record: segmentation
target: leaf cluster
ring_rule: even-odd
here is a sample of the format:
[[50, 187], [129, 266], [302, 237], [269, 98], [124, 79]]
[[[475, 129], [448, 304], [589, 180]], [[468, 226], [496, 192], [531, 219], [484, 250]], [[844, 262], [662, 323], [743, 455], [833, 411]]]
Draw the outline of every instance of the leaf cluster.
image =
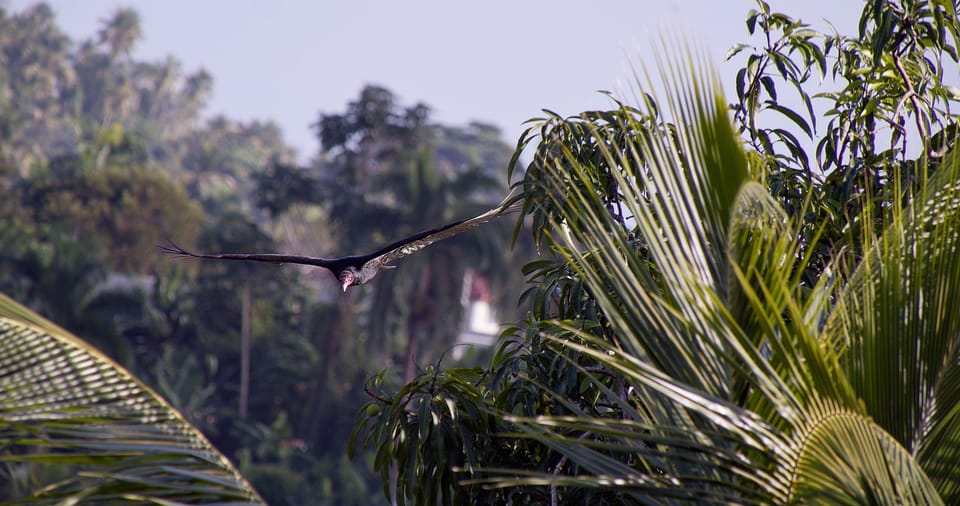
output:
[[[403, 438], [368, 438], [383, 458], [376, 463], [384, 477], [395, 468], [396, 495], [420, 503], [431, 492], [411, 487], [414, 467], [428, 474], [451, 468], [465, 471], [434, 487], [459, 487], [473, 500], [509, 504], [515, 493], [542, 503], [678, 504], [865, 503], [953, 503], [958, 489], [955, 471], [944, 463], [958, 448], [953, 402], [958, 361], [953, 314], [958, 230], [954, 212], [960, 164], [953, 153], [954, 121], [940, 66], [943, 54], [956, 62], [956, 6], [947, 2], [868, 2], [857, 37], [826, 36], [760, 2], [747, 18], [748, 30], [766, 39], [738, 75], [732, 125], [714, 76], [687, 53], [691, 71], [667, 60], [657, 62], [666, 89], [677, 90], [661, 103], [640, 92], [640, 104], [564, 118], [549, 112], [521, 137], [516, 155], [533, 144], [533, 160], [517, 184], [534, 240], [548, 258], [527, 265], [529, 313], [525, 321], [506, 330], [483, 380], [463, 392], [422, 376], [400, 390], [453, 403], [432, 411], [431, 425], [456, 434], [455, 412], [489, 413], [494, 424], [467, 422], [470, 445], [443, 445], [445, 453], [424, 456]], [[404, 420], [423, 420], [385, 387], [375, 392], [378, 419], [368, 417], [357, 433], [402, 427]], [[813, 73], [842, 80], [841, 92], [810, 92]], [[800, 96], [799, 113], [777, 96], [783, 82]], [[788, 127], [765, 127], [770, 112], [787, 120]], [[818, 101], [828, 103], [827, 125], [819, 125]], [[502, 453], [491, 439], [516, 450]], [[919, 142], [923, 149], [910, 152], [907, 143]]]

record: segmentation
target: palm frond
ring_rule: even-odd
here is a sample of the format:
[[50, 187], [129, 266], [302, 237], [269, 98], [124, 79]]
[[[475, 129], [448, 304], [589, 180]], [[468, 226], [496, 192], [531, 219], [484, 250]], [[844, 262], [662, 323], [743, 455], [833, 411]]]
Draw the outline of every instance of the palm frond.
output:
[[[853, 336], [867, 327], [857, 315], [878, 297], [865, 301], [848, 289], [842, 306], [829, 307], [839, 279], [825, 276], [813, 287], [801, 282], [806, 259], [791, 221], [763, 187], [752, 179], [715, 80], [703, 65], [685, 72], [660, 62], [666, 89], [677, 90], [668, 99], [669, 124], [651, 100], [640, 109], [621, 106], [617, 111], [571, 120], [554, 119], [541, 133], [543, 163], [522, 182], [552, 249], [564, 258], [584, 282], [612, 333], [608, 341], [571, 327], [543, 336], [591, 358], [626, 381], [630, 394], [620, 398], [623, 421], [588, 414], [572, 419], [541, 418], [517, 420], [528, 432], [604, 482], [619, 474], [626, 494], [635, 486], [645, 497], [682, 502], [716, 493], [717, 502], [780, 502], [826, 500], [844, 503], [939, 502], [936, 477], [928, 478], [913, 444], [877, 417], [863, 389], [873, 378], [848, 376], [865, 352], [872, 357], [869, 372], [887, 374], [887, 383], [898, 383], [896, 403], [917, 407], [917, 395], [900, 376], [916, 363], [930, 388], [958, 378], [941, 372], [956, 366], [956, 329], [931, 320], [911, 326], [909, 318], [897, 333], [919, 332], [901, 342], [904, 349], [922, 338], [923, 326], [940, 331], [953, 348], [931, 344], [949, 366], [929, 374], [924, 353], [883, 356], [879, 346], [851, 353], [867, 340]], [[886, 294], [885, 321], [868, 313], [865, 317], [895, 327], [912, 300], [924, 300], [926, 314], [944, 315], [951, 295], [960, 285], [951, 270], [960, 270], [960, 262], [954, 261], [945, 280], [936, 279], [939, 259], [925, 270], [905, 261], [906, 249], [887, 246], [873, 261], [876, 271], [858, 275], [861, 292]], [[960, 219], [934, 220], [932, 210], [915, 230], [912, 246], [947, 221], [956, 228]], [[931, 243], [932, 252], [956, 254], [956, 231]], [[618, 445], [634, 459], [633, 466], [609, 461], [610, 447]], [[592, 375], [591, 387], [611, 399], [619, 396]], [[870, 289], [881, 271], [898, 283]], [[955, 423], [957, 413], [938, 402], [944, 422]], [[925, 282], [933, 288], [922, 297], [908, 292]], [[941, 463], [959, 447], [952, 443], [936, 457]], [[843, 329], [846, 347], [839, 346], [830, 329]], [[538, 478], [563, 485], [565, 478], [559, 473]], [[873, 383], [878, 404], [885, 386]], [[902, 408], [887, 415], [893, 417], [913, 412]], [[900, 279], [923, 275], [905, 285]], [[677, 496], [677, 488], [694, 496]]]
[[955, 154], [950, 156], [910, 202], [893, 210], [891, 222], [858, 266], [832, 312], [824, 332], [825, 338], [844, 346], [842, 366], [870, 416], [912, 454], [916, 455], [949, 504], [960, 500], [960, 483], [955, 463], [960, 456], [960, 412], [957, 407], [960, 400], [960, 315], [957, 310], [960, 305], [960, 158]]
[[4, 442], [0, 460], [10, 465], [71, 466], [74, 476], [42, 487], [15, 504], [174, 504], [263, 504], [262, 500], [222, 454], [162, 399], [117, 364], [87, 344], [0, 294], [0, 441]]

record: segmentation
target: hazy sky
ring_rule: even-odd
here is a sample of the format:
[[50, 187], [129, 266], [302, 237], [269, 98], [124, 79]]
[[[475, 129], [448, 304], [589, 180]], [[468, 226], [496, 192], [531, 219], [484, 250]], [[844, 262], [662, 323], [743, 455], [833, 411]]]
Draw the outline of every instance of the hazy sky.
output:
[[[59, 23], [73, 39], [91, 37], [119, 6], [133, 7], [140, 14], [144, 37], [134, 54], [140, 60], [159, 61], [172, 54], [189, 73], [203, 67], [214, 76], [214, 92], [207, 109], [208, 115], [223, 114], [234, 120], [274, 120], [304, 160], [318, 148], [310, 126], [321, 112], [340, 112], [367, 82], [383, 85], [396, 93], [405, 105], [422, 100], [433, 108], [434, 120], [458, 126], [476, 120], [499, 125], [509, 143], [514, 143], [523, 128], [522, 123], [547, 108], [565, 115], [610, 104], [596, 90], [630, 90], [630, 60], [653, 63], [650, 44], [663, 33], [681, 36], [704, 45], [715, 60], [730, 94], [736, 65], [722, 63], [723, 54], [736, 42], [748, 40], [743, 20], [754, 2], [749, 0], [628, 1], [496, 0], [481, 2], [422, 1], [390, 2], [386, 1], [252, 0], [51, 0]], [[842, 32], [853, 33], [862, 3], [851, 0], [810, 0], [802, 2], [771, 1], [774, 7], [822, 29], [827, 18]], [[25, 0], [6, 1], [13, 12], [37, 2]]]

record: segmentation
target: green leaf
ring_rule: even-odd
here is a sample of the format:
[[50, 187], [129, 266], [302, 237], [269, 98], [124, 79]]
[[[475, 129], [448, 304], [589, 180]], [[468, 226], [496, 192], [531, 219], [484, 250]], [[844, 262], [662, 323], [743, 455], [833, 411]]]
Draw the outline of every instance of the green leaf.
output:
[[753, 9], [751, 9], [748, 13], [745, 21], [748, 32], [752, 35], [754, 32], [757, 19], [759, 17], [760, 13]]
[[800, 128], [807, 136], [812, 138], [813, 132], [806, 120], [793, 110], [773, 102], [767, 101], [765, 103], [765, 107], [776, 111], [784, 115]]
[[725, 55], [723, 60], [730, 60], [742, 51], [751, 47], [746, 44], [737, 44], [729, 49]]

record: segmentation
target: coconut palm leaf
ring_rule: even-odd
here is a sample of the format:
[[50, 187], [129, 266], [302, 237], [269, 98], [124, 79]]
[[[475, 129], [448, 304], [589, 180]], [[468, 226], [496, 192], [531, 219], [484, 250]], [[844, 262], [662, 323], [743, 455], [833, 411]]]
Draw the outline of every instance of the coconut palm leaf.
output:
[[960, 471], [956, 464], [960, 458], [960, 325], [957, 309], [960, 305], [960, 163], [954, 153], [904, 209], [896, 213], [898, 219], [889, 225], [857, 268], [830, 316], [823, 334], [844, 348], [841, 364], [870, 416], [901, 445], [915, 455], [948, 503], [960, 502]]
[[162, 399], [117, 364], [82, 341], [0, 294], [0, 440], [3, 444], [0, 460], [8, 466], [69, 467], [69, 477], [53, 483], [44, 483], [21, 498], [7, 504], [222, 504], [226, 505], [263, 504], [262, 500], [222, 454]]
[[[667, 100], [670, 123], [664, 122], [652, 100], [637, 109], [625, 107], [602, 117], [555, 120], [543, 130], [542, 143], [551, 143], [540, 169], [528, 172], [524, 188], [552, 249], [566, 260], [584, 281], [613, 334], [609, 339], [564, 323], [542, 336], [587, 356], [628, 383], [629, 396], [612, 391], [599, 375], [585, 374], [595, 390], [619, 403], [622, 421], [587, 413], [570, 418], [513, 419], [523, 427], [521, 434], [549, 445], [578, 467], [524, 478], [493, 477], [492, 484], [549, 483], [559, 486], [617, 487], [640, 502], [755, 503], [816, 502], [845, 504], [941, 503], [943, 498], [954, 499], [955, 472], [947, 463], [957, 453], [957, 338], [960, 315], [954, 294], [960, 289], [959, 216], [954, 216], [958, 174], [944, 169], [919, 200], [923, 205], [893, 210], [893, 226], [844, 289], [839, 277], [823, 276], [815, 286], [803, 286], [801, 276], [806, 260], [792, 222], [752, 175], [729, 120], [718, 83], [705, 65], [690, 65], [690, 71], [660, 61], [664, 89], [676, 90]], [[597, 156], [583, 157], [583, 145], [565, 145], [571, 129], [590, 142]], [[611, 212], [611, 192], [626, 212]], [[630, 456], [611, 461], [611, 453]], [[843, 289], [835, 307], [833, 295]]]

